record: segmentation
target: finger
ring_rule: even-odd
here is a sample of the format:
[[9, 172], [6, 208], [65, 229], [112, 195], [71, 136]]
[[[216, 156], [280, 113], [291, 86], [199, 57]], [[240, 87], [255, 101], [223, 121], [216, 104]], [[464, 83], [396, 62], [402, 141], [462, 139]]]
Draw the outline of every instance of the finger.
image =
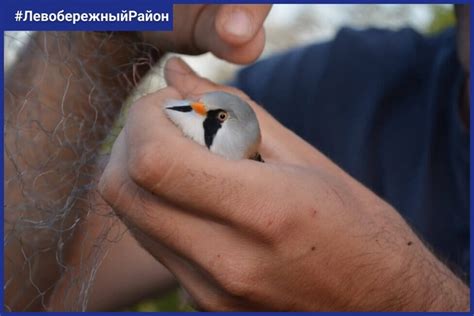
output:
[[304, 166], [322, 166], [327, 165], [329, 169], [339, 169], [334, 165], [324, 155], [320, 153], [302, 139], [280, 123], [264, 109], [251, 100], [246, 94], [239, 90], [232, 87], [218, 85], [211, 81], [196, 74], [182, 59], [174, 57], [169, 59], [165, 66], [165, 78], [168, 84], [174, 88], [187, 98], [197, 98], [205, 93], [218, 90], [225, 91], [236, 95], [245, 100], [255, 110], [262, 132], [262, 140], [260, 151], [266, 162], [271, 162], [275, 160], [282, 163]]
[[263, 50], [265, 42], [265, 36], [264, 29], [261, 27], [251, 32], [249, 36], [244, 36], [240, 43], [236, 45], [236, 37], [227, 35], [223, 38], [216, 28], [217, 18], [221, 6], [211, 5], [204, 8], [199, 16], [194, 31], [195, 47], [199, 51], [209, 51], [218, 57], [234, 63], [243, 64], [247, 64], [258, 58]]
[[263, 28], [261, 28], [253, 39], [246, 43], [240, 46], [224, 45], [216, 45], [216, 42], [210, 42], [210, 51], [217, 57], [225, 60], [229, 62], [238, 64], [243, 65], [249, 64], [255, 61], [262, 53], [264, 49], [265, 43], [265, 32]]
[[[126, 155], [123, 132], [118, 138], [109, 162], [100, 181], [100, 192], [105, 201], [109, 203], [129, 228], [131, 233], [136, 237], [149, 252], [175, 274], [191, 293], [196, 298], [202, 297], [199, 305], [209, 308], [213, 305], [235, 305], [218, 288], [224, 289], [229, 285], [228, 276], [239, 272], [241, 268], [254, 265], [251, 260], [258, 260], [258, 257], [249, 256], [250, 252], [243, 256], [242, 245], [248, 242], [246, 232], [229, 228], [221, 222], [217, 223], [205, 217], [192, 215], [172, 207], [161, 201], [155, 196], [136, 187], [127, 177], [126, 170], [123, 166]], [[205, 290], [208, 292], [198, 292]]]
[[[212, 253], [221, 251], [229, 247], [227, 236], [228, 228], [211, 220], [198, 217], [170, 205], [158, 197], [137, 186], [128, 176], [126, 167], [127, 161], [127, 150], [123, 131], [116, 140], [110, 159], [100, 181], [100, 194], [129, 227], [138, 227], [144, 234], [156, 239], [179, 255], [201, 266], [206, 266], [208, 258], [203, 258], [201, 254], [206, 253], [213, 257]], [[200, 242], [205, 239], [208, 242]]]
[[186, 98], [195, 98], [200, 96], [205, 93], [218, 90], [226, 91], [236, 95], [246, 100], [250, 101], [249, 97], [239, 90], [232, 87], [219, 85], [206, 78], [201, 77], [180, 58], [176, 57], [169, 58], [165, 65], [165, 69], [164, 73], [167, 84], [175, 89]]
[[[164, 77], [168, 86], [174, 88], [178, 91], [186, 98], [195, 97], [203, 93], [206, 89], [211, 90], [217, 89], [217, 85], [211, 81], [201, 77], [180, 58], [178, 57], [171, 57], [166, 61], [164, 69]], [[200, 78], [203, 79], [197, 82], [194, 78]], [[191, 80], [192, 77], [194, 80]]]
[[175, 253], [166, 247], [138, 231], [134, 232], [135, 237], [144, 248], [173, 274], [180, 283], [192, 297], [192, 305], [197, 308], [207, 310], [213, 309], [212, 302], [224, 302], [225, 295], [214, 283], [194, 266], [184, 259], [180, 257]]
[[226, 310], [231, 310], [238, 306], [235, 299], [226, 294], [208, 275], [208, 273], [202, 271], [194, 266], [188, 261], [182, 258], [169, 249], [145, 235], [135, 231], [135, 236], [142, 246], [149, 252], [173, 274], [192, 298], [192, 305], [199, 310], [217, 310], [221, 311]]
[[[267, 195], [283, 196], [287, 193], [289, 188], [282, 185], [288, 181], [283, 173], [275, 172], [274, 167], [249, 160], [230, 161], [218, 155], [212, 153], [206, 148], [183, 136], [181, 132], [167, 119], [160, 106], [165, 101], [160, 93], [147, 96], [148, 100], [141, 100], [130, 109], [125, 128], [125, 132], [128, 154], [127, 170], [130, 177], [136, 184], [146, 190], [151, 192], [170, 203], [184, 209], [196, 212], [203, 216], [208, 216], [228, 223], [252, 227], [256, 219], [268, 215], [258, 211], [264, 207], [261, 198]], [[268, 188], [270, 181], [277, 183]], [[246, 206], [243, 210], [241, 205], [244, 201]]]
[[257, 116], [262, 132], [262, 142], [260, 147], [260, 151], [266, 162], [278, 161], [279, 163], [283, 163], [304, 166], [322, 166], [326, 165], [330, 169], [339, 169], [326, 157], [290, 130], [285, 127], [264, 109], [251, 100], [246, 94], [236, 88], [218, 85], [211, 81], [198, 75], [180, 58], [173, 57], [168, 60], [165, 66], [165, 78], [169, 86], [174, 88], [186, 97], [193, 98], [197, 98], [205, 93], [218, 90], [228, 92], [238, 96], [247, 102], [254, 110]]
[[221, 5], [217, 11], [217, 15], [215, 21], [215, 28], [220, 37], [228, 44], [239, 46], [248, 42], [254, 38], [263, 26], [263, 23], [267, 16], [271, 8], [271, 5], [253, 5]]

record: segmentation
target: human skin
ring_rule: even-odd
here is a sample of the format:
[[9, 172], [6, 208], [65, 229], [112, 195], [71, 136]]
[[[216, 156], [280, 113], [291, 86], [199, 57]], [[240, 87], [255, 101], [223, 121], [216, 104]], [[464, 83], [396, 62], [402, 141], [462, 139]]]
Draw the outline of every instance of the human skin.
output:
[[216, 56], [229, 62], [240, 64], [247, 64], [254, 61], [261, 53], [264, 47], [265, 32], [262, 25], [272, 6], [269, 5], [174, 5], [174, 19], [173, 32], [143, 32], [142, 35], [145, 42], [153, 43], [164, 50], [188, 54], [198, 54], [210, 51]]
[[[91, 181], [91, 174], [95, 168], [95, 156], [101, 140], [106, 135], [123, 100], [133, 87], [133, 81], [148, 71], [151, 66], [154, 52], [139, 45], [137, 34], [124, 32], [119, 38], [104, 34], [75, 32], [71, 33], [44, 32], [35, 34], [24, 51], [18, 62], [6, 76], [5, 95], [5, 167], [5, 283], [5, 308], [13, 310], [37, 310], [45, 307], [45, 300], [63, 269], [58, 260], [57, 247], [61, 241], [67, 246], [77, 219], [85, 209], [80, 198], [85, 185]], [[147, 56], [148, 64], [138, 64], [138, 59]]]
[[[469, 66], [469, 26], [470, 24], [469, 5], [456, 5], [456, 13], [458, 20], [458, 50], [462, 64], [466, 73], [466, 88], [469, 84], [470, 71]], [[469, 89], [464, 89], [464, 93], [463, 98], [460, 103], [460, 114], [466, 124], [469, 128], [469, 104], [470, 100], [469, 95]], [[455, 310], [455, 305], [444, 302], [443, 306], [446, 310], [451, 308], [447, 305], [452, 305]], [[291, 155], [292, 151], [287, 151], [281, 150], [279, 154]], [[396, 307], [394, 303], [384, 308]], [[460, 285], [461, 289], [465, 289], [465, 287]], [[463, 300], [462, 295], [460, 293], [461, 301]], [[466, 302], [464, 308], [468, 308]], [[466, 299], [466, 295], [464, 293], [464, 299]], [[440, 305], [438, 309], [443, 309]], [[436, 296], [436, 293], [430, 293]]]
[[[161, 272], [166, 273], [163, 269], [160, 270], [159, 264], [153, 265], [154, 261], [152, 257], [146, 257], [147, 253], [138, 247], [135, 242], [128, 234], [122, 239], [113, 245], [117, 246], [110, 252], [102, 266], [104, 269], [98, 273], [98, 282], [97, 290], [93, 296], [94, 300], [92, 309], [105, 309], [117, 306], [117, 302], [122, 301], [123, 296], [133, 300], [133, 293], [138, 293], [143, 296], [143, 287], [147, 288], [145, 292], [159, 289], [162, 283]], [[24, 83], [27, 88], [29, 83], [23, 78], [35, 78], [45, 70], [41, 67], [31, 67], [31, 62], [37, 60], [38, 56], [33, 55], [30, 50], [30, 54], [25, 54], [22, 59], [13, 69], [14, 69], [7, 77], [7, 81]], [[55, 74], [56, 70], [61, 73], [61, 69], [65, 69], [65, 67], [58, 67], [61, 63], [54, 65], [53, 63], [47, 66], [54, 71], [45, 73], [49, 75], [43, 79], [43, 84], [37, 92], [39, 96], [45, 95], [53, 100], [64, 97], [64, 82], [59, 84], [58, 80], [52, 80], [58, 78]], [[26, 95], [25, 91], [13, 85], [9, 85], [8, 90], [15, 94], [19, 99], [14, 102], [23, 103]], [[84, 96], [75, 96], [74, 103], [77, 109], [87, 109], [90, 105]], [[116, 293], [119, 295], [111, 295], [110, 301], [106, 300], [101, 300], [101, 295], [112, 289], [115, 290], [125, 289], [128, 287], [130, 291]], [[93, 65], [93, 61], [97, 61], [96, 57], [103, 56], [103, 52], [95, 55], [90, 52], [84, 56], [71, 55], [70, 57], [78, 58], [78, 60], [83, 60], [86, 55]], [[14, 188], [6, 190], [6, 201], [13, 201], [15, 194], [14, 192], [18, 192], [15, 188], [14, 182], [7, 184]], [[114, 62], [104, 64], [100, 71], [105, 71], [115, 69], [115, 65], [119, 64], [109, 53], [108, 57]], [[132, 256], [137, 255], [135, 264], [129, 265], [123, 262], [123, 252]], [[55, 147], [59, 148], [58, 144], [48, 141], [39, 141], [34, 148], [51, 147]], [[79, 84], [74, 84], [69, 87], [69, 91], [76, 91], [82, 89], [86, 91], [90, 91], [90, 86]], [[150, 33], [146, 38], [156, 45], [161, 46], [155, 41], [160, 41], [164, 38], [160, 35]], [[109, 96], [113, 95], [107, 87], [113, 87], [113, 84], [104, 81], [100, 86], [105, 95]], [[29, 302], [37, 294], [35, 290], [31, 289], [30, 294], [25, 292], [21, 292], [25, 302]], [[41, 271], [43, 276], [49, 277], [49, 273], [45, 273], [49, 269], [45, 269], [48, 261], [38, 260], [41, 264], [37, 270]], [[61, 177], [50, 173], [49, 178], [50, 183], [55, 186], [60, 183]], [[113, 101], [109, 114], [113, 117], [118, 112], [119, 102]], [[65, 169], [68, 169], [65, 164], [70, 164], [70, 168], [74, 168], [77, 159], [63, 159], [57, 161], [62, 161], [65, 165]], [[98, 143], [100, 138], [90, 137], [90, 135], [81, 135], [81, 139], [85, 140], [89, 140], [91, 144]], [[55, 108], [59, 109], [60, 101], [49, 101], [49, 107], [53, 109]], [[86, 123], [88, 119], [93, 120], [94, 116], [87, 112], [83, 113]], [[33, 303], [28, 309], [41, 308], [41, 304]], [[7, 125], [6, 130], [7, 134], [16, 130], [12, 127]], [[68, 46], [63, 46], [64, 42], [56, 42], [60, 44], [53, 47], [61, 49]], [[37, 153], [33, 149], [30, 157], [37, 159]], [[32, 119], [42, 122], [43, 117], [33, 116]], [[8, 168], [13, 168], [7, 162], [5, 167], [8, 174]], [[56, 52], [53, 48], [49, 52], [53, 57]], [[25, 305], [17, 304], [18, 309], [23, 309]], [[13, 263], [21, 266], [21, 259]], [[122, 281], [121, 286], [116, 286], [118, 280]], [[126, 78], [133, 78], [126, 72], [125, 72]], [[15, 73], [22, 74], [19, 78], [14, 76]], [[98, 103], [97, 107], [103, 107], [106, 105]], [[66, 113], [70, 113], [71, 108], [66, 108]], [[36, 279], [38, 271], [32, 273]], [[62, 55], [59, 60], [64, 60], [66, 56]], [[34, 98], [30, 95], [29, 100], [34, 102]], [[9, 203], [12, 208], [17, 202]], [[206, 45], [202, 44], [201, 49], [205, 50]], [[104, 124], [104, 131], [110, 125]], [[42, 195], [44, 191], [41, 189], [37, 191]], [[104, 277], [105, 272], [109, 272], [109, 276]], [[185, 48], [180, 48], [181, 52], [185, 52]], [[201, 34], [209, 35], [204, 30]], [[194, 54], [200, 51], [193, 49]], [[71, 99], [70, 95], [67, 95], [67, 100]], [[75, 42], [70, 42], [74, 48]], [[120, 94], [118, 99], [122, 98], [123, 94]], [[7, 118], [9, 112], [4, 112]], [[130, 279], [124, 278], [130, 274]], [[185, 39], [188, 37], [184, 36], [179, 38]], [[235, 62], [243, 62], [238, 60], [232, 60]], [[19, 142], [24, 145], [28, 142]], [[11, 101], [6, 98], [6, 103]], [[73, 130], [72, 125], [68, 129]], [[138, 258], [144, 258], [144, 260], [138, 260]], [[226, 59], [225, 53], [222, 57]], [[50, 284], [55, 282], [49, 280]], [[256, 23], [256, 25], [261, 25], [261, 23]], [[237, 54], [237, 59], [241, 54]], [[40, 287], [46, 289], [47, 286]], [[163, 46], [162, 51], [166, 50]], [[29, 276], [24, 275], [25, 279]], [[8, 293], [9, 288], [5, 289]], [[70, 192], [67, 188], [65, 191]], [[137, 273], [142, 271], [143, 274]], [[126, 58], [130, 59], [130, 55]], [[116, 264], [120, 261], [120, 265]], [[29, 160], [29, 157], [24, 160]], [[14, 291], [9, 292], [14, 294]], [[250, 59], [243, 59], [244, 61]], [[22, 169], [27, 171], [29, 169]], [[36, 35], [40, 38], [40, 35]], [[212, 44], [208, 42], [208, 45]], [[104, 307], [103, 303], [106, 303]]]
[[[99, 183], [100, 192], [145, 249], [172, 272], [193, 298], [200, 309], [214, 311], [238, 310], [311, 311], [467, 311], [469, 307], [469, 288], [433, 255], [393, 208], [343, 171], [318, 151], [281, 125], [240, 91], [213, 83], [196, 75], [179, 59], [170, 59], [165, 70], [168, 87], [141, 99], [132, 106], [124, 128], [115, 142], [110, 159]], [[261, 151], [265, 164], [248, 160], [231, 161], [214, 154], [185, 137], [163, 114], [162, 105], [168, 99], [192, 98], [214, 90], [228, 91], [243, 98], [255, 109], [263, 134]]]
[[[96, 201], [93, 190], [89, 189], [98, 173], [97, 152], [117, 116], [126, 97], [157, 60], [159, 55], [167, 51], [176, 51], [192, 54], [215, 50], [215, 54], [232, 62], [245, 63], [256, 59], [263, 48], [264, 33], [261, 25], [269, 10], [269, 5], [256, 6], [184, 5], [175, 7], [175, 19], [195, 24], [195, 28], [178, 29], [173, 32], [140, 34], [134, 33], [36, 32], [17, 62], [6, 75], [5, 96], [5, 272], [5, 309], [12, 310], [74, 309], [78, 307], [64, 306], [69, 301], [78, 305], [77, 291], [69, 290], [69, 300], [65, 300], [56, 289], [56, 299], [49, 301], [54, 288], [65, 288], [65, 280], [71, 279], [71, 272], [64, 274], [64, 264], [85, 266], [93, 264], [82, 261], [82, 254], [95, 252], [93, 238], [86, 242], [82, 236], [85, 231], [89, 237], [104, 235], [104, 226], [110, 220], [101, 215], [110, 213], [110, 207], [98, 212], [88, 201]], [[125, 271], [131, 271], [128, 286], [135, 281], [136, 287], [127, 286], [141, 297], [152, 290], [143, 290], [143, 285], [154, 283], [153, 290], [169, 286], [171, 278], [168, 272], [151, 258], [128, 234], [117, 242], [122, 245], [113, 249], [129, 250], [140, 262], [121, 265]], [[106, 267], [98, 277], [98, 290], [92, 302], [94, 309], [117, 307], [122, 298], [98, 299], [107, 295], [114, 286], [118, 274], [125, 281], [123, 270], [103, 278], [117, 261], [105, 261]], [[225, 26], [232, 12], [245, 12], [250, 18], [251, 29], [242, 30], [234, 24], [234, 32]], [[57, 248], [64, 242], [65, 252]], [[126, 291], [118, 293], [135, 298]], [[120, 256], [122, 251], [109, 251]], [[213, 38], [212, 42], [206, 41], [209, 36]]]

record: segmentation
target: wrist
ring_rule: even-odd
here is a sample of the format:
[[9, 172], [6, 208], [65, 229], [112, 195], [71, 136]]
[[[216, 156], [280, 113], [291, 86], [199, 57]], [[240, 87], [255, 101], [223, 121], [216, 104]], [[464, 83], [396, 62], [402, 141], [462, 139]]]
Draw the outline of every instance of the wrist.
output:
[[387, 284], [387, 289], [389, 290], [388, 301], [384, 309], [390, 309], [398, 311], [420, 311], [441, 312], [445, 311], [456, 312], [469, 310], [469, 288], [446, 266], [435, 257], [423, 244], [420, 240], [414, 236], [413, 241], [406, 242], [406, 246], [396, 260], [399, 264], [394, 264], [393, 285]]
[[351, 294], [352, 299], [348, 310], [371, 311], [412, 311], [469, 311], [469, 289], [448, 267], [438, 260], [415, 234], [394, 209], [390, 207], [382, 207], [381, 212], [377, 211], [371, 212], [371, 233], [363, 235], [364, 239], [355, 241], [363, 247], [365, 255], [354, 258], [350, 265], [345, 265], [350, 268], [347, 277], [353, 278]]

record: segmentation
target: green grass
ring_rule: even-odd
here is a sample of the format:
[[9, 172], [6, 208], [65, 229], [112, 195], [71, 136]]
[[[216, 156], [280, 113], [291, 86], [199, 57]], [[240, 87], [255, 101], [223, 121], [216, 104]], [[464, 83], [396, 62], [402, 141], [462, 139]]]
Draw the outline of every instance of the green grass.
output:
[[131, 307], [122, 311], [137, 312], [167, 312], [174, 311], [185, 312], [189, 312], [194, 311], [189, 305], [182, 302], [179, 294], [179, 290], [175, 290], [167, 295], [160, 298], [153, 298], [144, 300], [138, 303]]

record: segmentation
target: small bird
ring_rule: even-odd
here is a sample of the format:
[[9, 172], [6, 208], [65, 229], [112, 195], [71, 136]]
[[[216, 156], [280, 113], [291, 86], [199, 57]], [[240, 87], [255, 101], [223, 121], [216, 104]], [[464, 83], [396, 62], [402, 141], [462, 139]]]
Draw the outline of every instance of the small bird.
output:
[[251, 159], [264, 162], [258, 151], [261, 139], [261, 135], [258, 121], [254, 111], [247, 103], [235, 95], [224, 92], [218, 91], [204, 94], [198, 101], [184, 100], [168, 100], [165, 104], [165, 112], [171, 121], [181, 129], [185, 136], [206, 147], [212, 152], [216, 153], [228, 159], [238, 160], [239, 159]]

